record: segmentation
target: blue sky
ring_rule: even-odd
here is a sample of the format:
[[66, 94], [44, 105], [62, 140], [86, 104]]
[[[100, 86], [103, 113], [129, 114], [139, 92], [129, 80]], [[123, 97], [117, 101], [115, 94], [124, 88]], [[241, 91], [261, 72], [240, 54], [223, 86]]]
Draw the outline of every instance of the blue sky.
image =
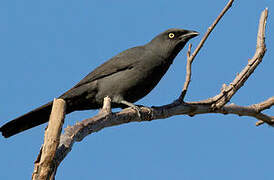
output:
[[[2, 124], [57, 97], [71, 87], [93, 69], [116, 54], [130, 47], [144, 44], [152, 39], [157, 34], [169, 28], [175, 27], [196, 30], [202, 34], [191, 41], [195, 47], [205, 32], [224, 6], [227, 0], [198, 1], [165, 0], [153, 1], [127, 1], [123, 0], [109, 1], [75, 1], [69, 0], [51, 1], [31, 0], [27, 1], [12, 0], [0, 2], [0, 48], [1, 106], [0, 111]], [[158, 121], [139, 123], [132, 123], [105, 129], [88, 137], [81, 142], [75, 144], [72, 151], [58, 168], [56, 179], [94, 179], [99, 180], [114, 179], [140, 180], [138, 179], [177, 180], [186, 179], [191, 180], [216, 179], [257, 179], [270, 180], [274, 179], [273, 167], [274, 129], [267, 126], [255, 127], [255, 119], [230, 115], [211, 115], [198, 115], [194, 117], [178, 116]], [[273, 96], [274, 89], [273, 80], [274, 40], [273, 1], [262, 0], [236, 1], [233, 6], [218, 25], [193, 64], [193, 75], [186, 100], [191, 101], [205, 99], [218, 93], [223, 83], [229, 83], [246, 64], [248, 59], [252, 57], [255, 51], [257, 27], [261, 11], [267, 6], [270, 11], [267, 26], [266, 42], [268, 50], [262, 63], [248, 81], [230, 101], [240, 105], [254, 104]], [[30, 179], [33, 169], [33, 165], [43, 141], [45, 124], [8, 139], [0, 138], [0, 179]], [[185, 77], [186, 48], [177, 57], [166, 75], [152, 92], [137, 103], [149, 106], [168, 104], [179, 96]], [[66, 117], [65, 127], [93, 115], [98, 111], [75, 112]], [[265, 111], [273, 115], [274, 109]]]

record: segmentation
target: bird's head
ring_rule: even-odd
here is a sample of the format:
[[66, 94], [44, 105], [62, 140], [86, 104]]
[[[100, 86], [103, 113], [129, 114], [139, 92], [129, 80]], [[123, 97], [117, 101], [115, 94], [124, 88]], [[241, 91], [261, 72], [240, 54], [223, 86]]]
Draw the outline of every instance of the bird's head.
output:
[[150, 49], [151, 49], [160, 56], [166, 59], [170, 59], [173, 60], [180, 51], [191, 38], [195, 37], [200, 34], [199, 33], [195, 31], [193, 31], [181, 29], [172, 28], [165, 31], [161, 33], [154, 38], [147, 44]]

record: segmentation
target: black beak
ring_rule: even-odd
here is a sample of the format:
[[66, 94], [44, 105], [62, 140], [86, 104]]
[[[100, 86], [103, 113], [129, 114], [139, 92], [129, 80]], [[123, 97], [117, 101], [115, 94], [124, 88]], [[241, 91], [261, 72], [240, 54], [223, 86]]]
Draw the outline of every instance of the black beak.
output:
[[199, 35], [199, 33], [195, 31], [188, 31], [188, 32], [180, 36], [181, 39], [190, 39], [195, 37]]

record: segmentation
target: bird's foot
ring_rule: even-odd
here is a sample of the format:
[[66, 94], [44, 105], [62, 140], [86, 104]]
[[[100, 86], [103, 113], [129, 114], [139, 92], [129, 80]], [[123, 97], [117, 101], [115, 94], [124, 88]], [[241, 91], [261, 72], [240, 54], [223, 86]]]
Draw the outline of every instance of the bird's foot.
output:
[[132, 103], [128, 102], [129, 101], [122, 100], [120, 103], [124, 104], [132, 108], [136, 111], [139, 118], [142, 119], [141, 114], [141, 108]]

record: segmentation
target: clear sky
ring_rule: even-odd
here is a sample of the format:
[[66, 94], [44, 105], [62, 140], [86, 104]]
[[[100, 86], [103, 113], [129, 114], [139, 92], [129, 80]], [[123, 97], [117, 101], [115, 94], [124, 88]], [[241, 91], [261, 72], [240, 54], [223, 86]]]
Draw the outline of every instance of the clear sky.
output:
[[[1, 114], [0, 125], [49, 101], [63, 93], [96, 67], [118, 53], [128, 48], [147, 43], [157, 34], [171, 27], [190, 29], [198, 31], [202, 35], [190, 41], [195, 47], [205, 32], [224, 6], [227, 0], [216, 0], [204, 1], [160, 0], [156, 1], [140, 0], [136, 1], [112, 0], [75, 1], [71, 0], [48, 1], [34, 0], [24, 1], [18, 0], [0, 1], [0, 40]], [[180, 116], [151, 122], [133, 123], [105, 129], [88, 137], [79, 143], [75, 143], [72, 151], [59, 167], [56, 178], [70, 180], [78, 179], [85, 180], [91, 179], [102, 180], [114, 179], [137, 180], [144, 179], [171, 180], [209, 180], [253, 179], [274, 180], [273, 166], [274, 158], [272, 154], [274, 150], [274, 129], [266, 125], [259, 127], [255, 126], [255, 119], [230, 115], [210, 115]], [[230, 101], [240, 105], [248, 105], [260, 102], [274, 95], [273, 75], [274, 57], [274, 1], [264, 0], [251, 0], [245, 1], [235, 0], [234, 4], [214, 31], [193, 64], [193, 78], [186, 99], [187, 101], [202, 100], [217, 94], [223, 83], [229, 83], [246, 64], [248, 59], [252, 57], [255, 51], [257, 27], [261, 11], [268, 6], [270, 11], [267, 26], [266, 42], [268, 50], [262, 63], [248, 81]], [[45, 124], [8, 139], [0, 138], [0, 179], [10, 180], [21, 179], [30, 179], [33, 169], [33, 165], [43, 141]], [[185, 77], [186, 47], [177, 57], [166, 75], [152, 92], [137, 103], [147, 106], [169, 104], [179, 96]], [[65, 126], [94, 115], [96, 111], [75, 112], [66, 117]], [[266, 111], [274, 116], [274, 107]]]

